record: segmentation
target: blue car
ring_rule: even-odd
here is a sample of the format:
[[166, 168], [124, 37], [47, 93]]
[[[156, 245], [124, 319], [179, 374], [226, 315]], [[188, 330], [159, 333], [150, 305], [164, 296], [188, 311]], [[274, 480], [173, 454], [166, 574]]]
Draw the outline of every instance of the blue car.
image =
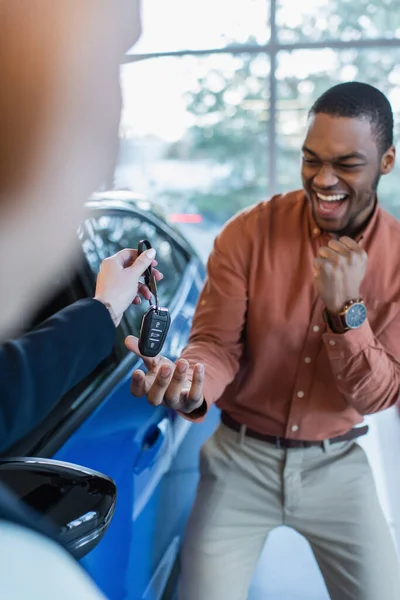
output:
[[[67, 394], [39, 427], [7, 452], [8, 456], [39, 456], [70, 462], [102, 472], [115, 481], [118, 493], [115, 514], [106, 535], [95, 549], [82, 559], [84, 566], [110, 600], [165, 600], [175, 598], [179, 563], [179, 552], [184, 528], [193, 501], [198, 478], [198, 453], [201, 445], [217, 426], [218, 411], [213, 409], [203, 425], [192, 425], [165, 407], [151, 407], [145, 398], [133, 398], [129, 390], [132, 371], [142, 366], [138, 358], [125, 350], [124, 339], [128, 334], [138, 334], [143, 308], [131, 306], [118, 329], [113, 353], [88, 377]], [[78, 231], [79, 268], [73, 273], [60, 274], [59, 291], [38, 313], [28, 328], [34, 328], [50, 315], [78, 299], [94, 295], [96, 275], [103, 259], [126, 247], [136, 248], [140, 239], [147, 238], [157, 250], [157, 258], [165, 279], [159, 284], [160, 303], [170, 309], [172, 322], [162, 354], [175, 361], [187, 341], [196, 304], [205, 276], [204, 265], [184, 237], [146, 202], [126, 191], [96, 194], [87, 204], [87, 216]]]

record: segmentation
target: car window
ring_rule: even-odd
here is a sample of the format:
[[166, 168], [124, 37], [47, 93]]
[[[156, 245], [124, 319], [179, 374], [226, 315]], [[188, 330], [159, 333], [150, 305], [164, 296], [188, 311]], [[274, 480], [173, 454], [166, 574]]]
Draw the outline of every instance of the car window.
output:
[[[137, 248], [138, 242], [142, 239], [148, 239], [156, 250], [159, 267], [165, 276], [158, 286], [160, 304], [170, 308], [182, 282], [182, 278], [189, 262], [189, 256], [171, 236], [159, 226], [137, 213], [115, 212], [107, 214], [100, 214], [86, 220], [82, 226], [79, 233], [83, 249], [93, 273], [97, 274], [102, 260], [125, 248]], [[147, 302], [143, 302], [141, 307], [133, 307], [127, 314], [127, 318], [131, 325], [134, 333], [137, 334], [140, 326], [142, 313], [148, 308]]]

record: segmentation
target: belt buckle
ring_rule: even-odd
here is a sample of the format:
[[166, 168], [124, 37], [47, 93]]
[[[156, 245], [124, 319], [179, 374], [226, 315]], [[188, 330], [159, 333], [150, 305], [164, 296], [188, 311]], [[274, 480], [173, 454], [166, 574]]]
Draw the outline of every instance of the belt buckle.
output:
[[275, 440], [275, 446], [277, 449], [281, 449], [282, 448], [281, 441], [281, 437], [277, 436]]

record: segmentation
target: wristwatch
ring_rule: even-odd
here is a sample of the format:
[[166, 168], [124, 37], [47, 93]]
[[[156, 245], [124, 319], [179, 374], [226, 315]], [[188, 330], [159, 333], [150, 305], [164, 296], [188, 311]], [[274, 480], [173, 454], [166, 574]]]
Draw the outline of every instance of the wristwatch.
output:
[[344, 333], [350, 330], [359, 328], [367, 320], [367, 310], [362, 299], [359, 299], [348, 302], [339, 313], [332, 313], [325, 309], [323, 315], [325, 321], [334, 333]]

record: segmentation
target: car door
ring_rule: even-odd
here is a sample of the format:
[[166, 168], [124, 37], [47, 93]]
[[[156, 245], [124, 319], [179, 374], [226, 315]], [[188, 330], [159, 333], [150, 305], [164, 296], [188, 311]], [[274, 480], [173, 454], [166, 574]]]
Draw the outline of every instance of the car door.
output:
[[[162, 479], [171, 466], [174, 456], [188, 429], [188, 423], [163, 406], [154, 408], [144, 399], [133, 398], [130, 393], [130, 380], [133, 369], [139, 367], [139, 360], [119, 347], [120, 358], [118, 367], [108, 381], [101, 384], [107, 390], [103, 400], [53, 456], [58, 459], [76, 463], [101, 471], [112, 477], [118, 487], [118, 500], [114, 519], [104, 539], [95, 550], [84, 559], [85, 566], [110, 599], [125, 599], [136, 600], [148, 598], [149, 585], [158, 588], [151, 596], [154, 600], [161, 594], [178, 549], [176, 540], [159, 536], [163, 499], [160, 494]], [[139, 239], [148, 238], [157, 250], [157, 259], [165, 277], [159, 286], [160, 301], [170, 309], [172, 318], [171, 328], [163, 352], [172, 359], [176, 359], [186, 343], [203, 275], [201, 263], [174, 238], [173, 232], [154, 219], [147, 218], [133, 210], [113, 210], [109, 208], [94, 211], [82, 225], [80, 235], [82, 246], [93, 274], [97, 273], [102, 259], [125, 247], [136, 247]], [[138, 333], [142, 311], [146, 308], [131, 306], [119, 328], [125, 334]], [[159, 584], [157, 584], [157, 572], [165, 563]]]

